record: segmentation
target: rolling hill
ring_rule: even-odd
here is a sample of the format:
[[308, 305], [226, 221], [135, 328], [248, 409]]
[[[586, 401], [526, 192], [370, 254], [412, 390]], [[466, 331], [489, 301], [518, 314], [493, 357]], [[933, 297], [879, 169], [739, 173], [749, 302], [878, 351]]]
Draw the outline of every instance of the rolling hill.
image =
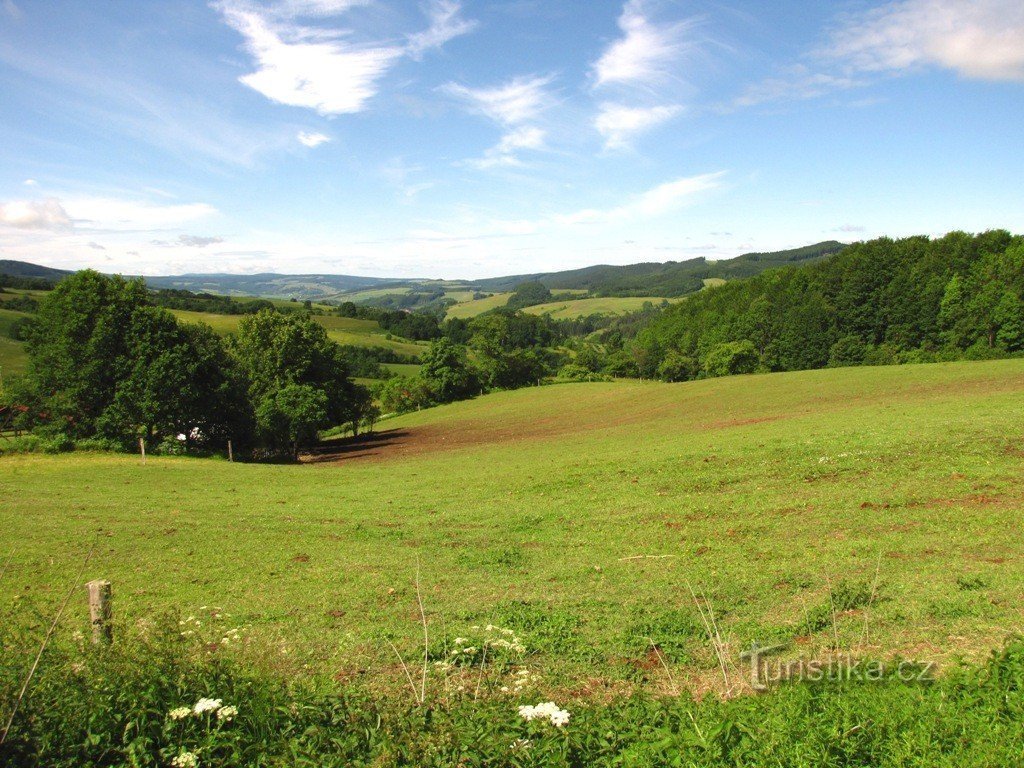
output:
[[733, 279], [752, 276], [771, 268], [809, 263], [823, 259], [840, 252], [846, 245], [835, 241], [827, 241], [800, 248], [771, 253], [750, 253], [728, 260], [714, 261], [698, 258], [682, 262], [644, 263], [622, 266], [598, 265], [575, 270], [500, 277], [478, 281], [480, 288], [487, 291], [510, 291], [523, 282], [539, 281], [551, 289], [583, 289], [603, 296], [647, 296], [676, 297], [700, 290], [708, 278]]
[[[674, 298], [698, 291], [711, 279], [728, 280], [752, 276], [771, 268], [819, 261], [840, 251], [846, 246], [833, 240], [799, 248], [771, 253], [750, 253], [728, 260], [714, 261], [698, 258], [682, 262], [644, 263], [623, 266], [597, 265], [575, 270], [506, 276], [476, 280], [398, 279], [332, 274], [304, 274], [292, 275], [272, 273], [241, 275], [220, 273], [144, 277], [151, 287], [182, 289], [195, 292], [232, 296], [254, 296], [272, 298], [376, 304], [383, 302], [395, 307], [395, 300], [407, 293], [442, 296], [460, 303], [470, 302], [475, 292], [508, 293], [521, 283], [537, 280], [552, 289], [584, 291], [593, 296]], [[0, 274], [56, 280], [70, 272], [17, 261], [0, 261]], [[472, 316], [471, 311], [453, 316]]]

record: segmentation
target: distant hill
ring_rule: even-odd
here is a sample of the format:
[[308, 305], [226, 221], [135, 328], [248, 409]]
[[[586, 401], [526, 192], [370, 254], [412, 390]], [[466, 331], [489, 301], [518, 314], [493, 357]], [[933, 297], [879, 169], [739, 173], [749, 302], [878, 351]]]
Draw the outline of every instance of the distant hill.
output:
[[147, 284], [154, 288], [172, 288], [226, 295], [278, 298], [321, 299], [343, 293], [381, 286], [407, 286], [410, 282], [396, 279], [324, 274], [286, 275], [274, 273], [263, 273], [252, 275], [220, 274], [188, 274], [176, 276], [145, 277]]
[[16, 277], [42, 278], [49, 280], [58, 280], [72, 273], [72, 271], [57, 269], [15, 260], [0, 260], [0, 275], [5, 275]]
[[771, 268], [817, 261], [839, 252], [846, 246], [838, 241], [827, 241], [805, 247], [770, 253], [749, 253], [732, 259], [712, 262], [700, 257], [682, 262], [644, 263], [623, 266], [601, 265], [566, 271], [501, 277], [475, 281], [482, 290], [496, 292], [509, 291], [519, 284], [530, 281], [538, 281], [553, 289], [582, 289], [601, 296], [649, 296], [676, 297], [700, 290], [707, 279], [733, 279], [752, 276]]
[[[697, 258], [681, 262], [645, 263], [621, 266], [601, 265], [566, 271], [507, 276], [477, 280], [451, 280], [399, 279], [330, 274], [305, 274], [293, 275], [270, 273], [247, 275], [220, 273], [144, 277], [151, 288], [177, 289], [220, 295], [312, 300], [355, 301], [359, 303], [376, 303], [408, 293], [421, 293], [439, 296], [451, 291], [471, 294], [476, 291], [495, 293], [507, 292], [524, 282], [539, 281], [552, 290], [577, 290], [601, 297], [651, 297], [674, 298], [699, 291], [709, 279], [734, 279], [752, 276], [771, 268], [817, 261], [839, 252], [846, 246], [833, 240], [805, 247], [772, 253], [750, 253], [729, 260], [715, 261]], [[71, 272], [18, 261], [0, 261], [0, 274], [58, 280]], [[409, 307], [419, 306], [418, 302], [408, 302]]]

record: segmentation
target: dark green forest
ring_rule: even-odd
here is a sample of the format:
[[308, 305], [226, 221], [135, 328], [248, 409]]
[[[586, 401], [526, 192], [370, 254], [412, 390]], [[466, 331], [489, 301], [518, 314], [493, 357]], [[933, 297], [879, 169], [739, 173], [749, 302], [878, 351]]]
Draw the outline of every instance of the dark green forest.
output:
[[804, 266], [778, 269], [704, 291], [666, 309], [620, 348], [627, 350], [637, 375], [675, 381], [726, 374], [807, 369], [844, 365], [885, 364], [1013, 356], [1024, 350], [1024, 238], [999, 229], [974, 236], [956, 231], [936, 240], [921, 236], [896, 240], [883, 238], [853, 245], [827, 260]]

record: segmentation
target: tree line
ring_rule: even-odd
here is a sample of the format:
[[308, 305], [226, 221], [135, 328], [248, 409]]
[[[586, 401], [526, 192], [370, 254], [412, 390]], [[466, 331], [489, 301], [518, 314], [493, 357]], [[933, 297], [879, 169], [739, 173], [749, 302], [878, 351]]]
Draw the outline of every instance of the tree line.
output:
[[626, 370], [616, 372], [673, 381], [758, 371], [782, 371], [850, 365], [899, 363], [1012, 356], [1024, 352], [1024, 239], [1001, 229], [974, 235], [956, 231], [936, 240], [923, 236], [898, 239], [882, 238], [852, 245], [830, 259], [805, 266], [782, 268], [700, 292], [658, 314], [630, 340], [621, 339], [618, 360]]
[[15, 414], [13, 427], [63, 441], [97, 440], [128, 449], [141, 436], [151, 445], [177, 449], [222, 450], [230, 438], [238, 449], [266, 453], [294, 452], [324, 428], [352, 422], [355, 430], [374, 411], [368, 390], [351, 381], [343, 351], [308, 314], [261, 311], [242, 318], [237, 332], [223, 340], [207, 325], [180, 322], [166, 309], [155, 306], [143, 280], [106, 276], [88, 269], [65, 278], [41, 301], [26, 342], [29, 359], [28, 373], [5, 388], [2, 405]]

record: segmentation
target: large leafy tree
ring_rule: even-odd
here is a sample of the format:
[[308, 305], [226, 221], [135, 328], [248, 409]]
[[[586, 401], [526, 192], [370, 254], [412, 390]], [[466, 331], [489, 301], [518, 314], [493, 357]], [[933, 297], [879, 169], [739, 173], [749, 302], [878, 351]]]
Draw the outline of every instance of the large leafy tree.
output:
[[465, 347], [453, 343], [443, 336], [442, 338], [433, 342], [422, 358], [422, 365], [419, 374], [430, 388], [434, 401], [445, 403], [468, 398], [479, 393], [480, 384], [475, 372], [469, 362]]
[[[324, 328], [308, 315], [264, 311], [242, 319], [237, 334], [230, 339], [229, 350], [247, 377], [249, 397], [259, 415], [301, 411], [301, 419], [260, 418], [262, 434], [268, 443], [306, 442], [312, 438], [313, 431], [349, 422], [358, 417], [369, 392], [350, 380], [342, 349], [329, 339]], [[312, 407], [313, 399], [307, 395], [310, 389], [323, 394], [322, 403], [317, 397], [317, 408]], [[286, 390], [291, 393], [283, 400], [281, 393]], [[295, 386], [304, 387], [300, 390], [288, 389]], [[302, 429], [293, 429], [300, 421]]]
[[42, 303], [29, 342], [30, 366], [25, 392], [39, 418], [45, 417], [49, 427], [77, 438], [98, 435], [125, 441], [140, 435], [152, 440], [183, 434], [192, 442], [219, 443], [232, 437], [242, 444], [248, 435], [249, 420], [244, 388], [221, 342], [208, 327], [179, 323], [170, 313], [150, 305], [148, 293], [141, 280], [128, 280], [84, 270], [63, 280]]

